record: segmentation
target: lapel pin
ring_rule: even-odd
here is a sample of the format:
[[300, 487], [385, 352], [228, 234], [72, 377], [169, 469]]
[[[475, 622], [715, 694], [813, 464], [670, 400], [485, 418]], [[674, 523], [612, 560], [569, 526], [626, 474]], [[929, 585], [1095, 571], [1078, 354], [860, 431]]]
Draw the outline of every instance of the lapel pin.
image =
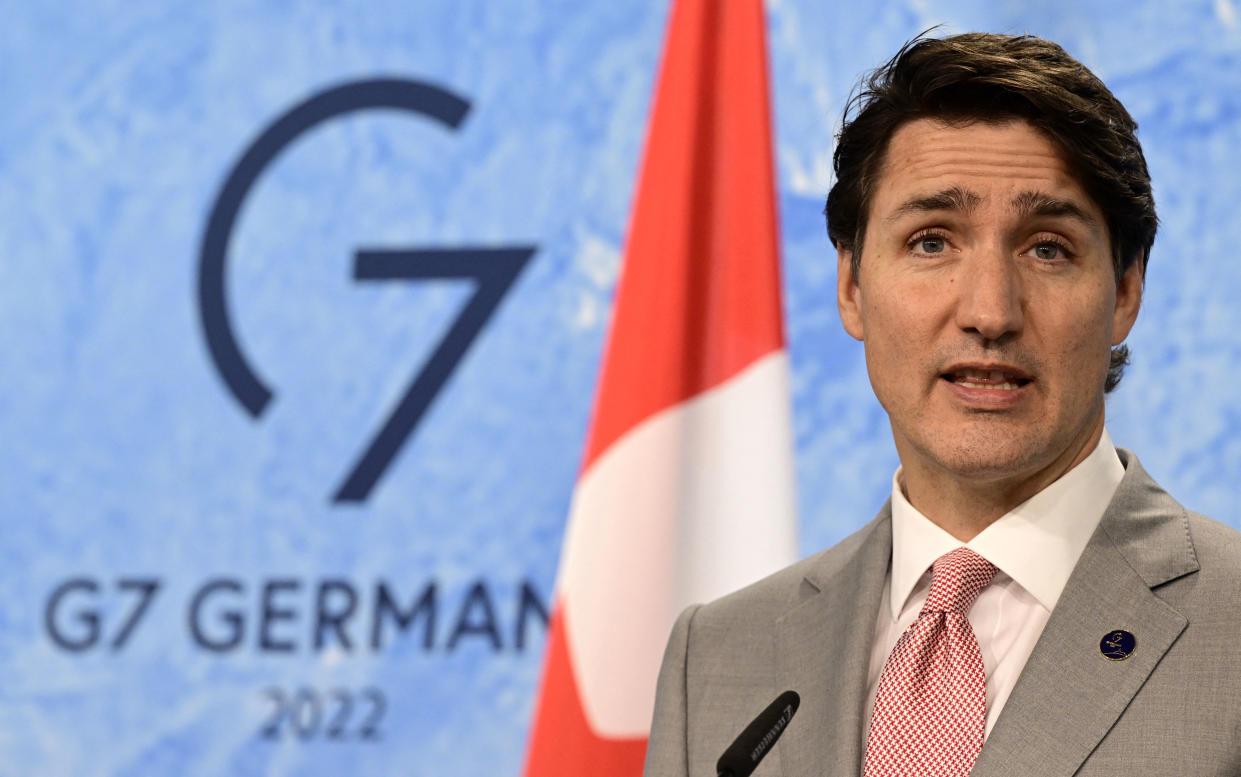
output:
[[1102, 655], [1109, 660], [1120, 661], [1127, 659], [1136, 649], [1136, 637], [1130, 632], [1121, 628], [1107, 632], [1100, 641], [1099, 649]]

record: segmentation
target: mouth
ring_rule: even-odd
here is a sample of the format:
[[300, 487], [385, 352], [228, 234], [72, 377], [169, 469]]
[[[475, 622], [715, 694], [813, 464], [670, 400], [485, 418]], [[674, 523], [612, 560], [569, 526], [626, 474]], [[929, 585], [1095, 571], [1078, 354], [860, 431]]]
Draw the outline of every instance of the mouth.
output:
[[1029, 384], [1034, 380], [1031, 376], [1018, 369], [1004, 365], [986, 366], [963, 366], [955, 367], [941, 374], [940, 378], [962, 388], [975, 390], [994, 391], [1014, 391]]

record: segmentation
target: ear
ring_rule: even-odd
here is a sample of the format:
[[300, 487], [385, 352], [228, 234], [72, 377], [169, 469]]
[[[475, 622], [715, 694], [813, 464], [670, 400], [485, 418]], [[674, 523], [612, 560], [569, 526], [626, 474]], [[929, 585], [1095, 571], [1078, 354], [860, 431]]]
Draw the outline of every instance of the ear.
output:
[[1143, 288], [1143, 262], [1140, 256], [1127, 268], [1117, 286], [1113, 321], [1112, 346], [1119, 345], [1126, 339], [1136, 320], [1140, 307]]
[[837, 300], [840, 317], [845, 331], [857, 340], [864, 340], [863, 318], [861, 313], [862, 305], [862, 292], [853, 272], [853, 250], [838, 246], [838, 270], [837, 285], [838, 296]]

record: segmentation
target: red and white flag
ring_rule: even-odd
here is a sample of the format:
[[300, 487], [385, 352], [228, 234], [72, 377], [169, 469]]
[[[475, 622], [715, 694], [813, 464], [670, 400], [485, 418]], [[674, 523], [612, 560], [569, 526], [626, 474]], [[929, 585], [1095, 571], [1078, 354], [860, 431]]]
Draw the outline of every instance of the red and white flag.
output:
[[675, 616], [688, 604], [718, 597], [795, 560], [796, 544], [788, 370], [782, 324], [764, 20], [761, 0], [674, 0], [616, 302], [582, 467], [572, 504], [553, 603], [543, 681], [530, 741], [526, 777], [637, 777], [641, 773], [663, 648]]

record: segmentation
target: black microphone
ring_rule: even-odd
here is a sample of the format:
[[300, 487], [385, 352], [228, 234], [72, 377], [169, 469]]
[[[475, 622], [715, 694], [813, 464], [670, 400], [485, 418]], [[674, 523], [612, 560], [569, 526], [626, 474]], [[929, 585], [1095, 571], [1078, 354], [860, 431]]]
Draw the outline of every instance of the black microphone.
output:
[[745, 728], [717, 762], [717, 777], [748, 777], [784, 731], [798, 708], [800, 699], [796, 692], [788, 689], [778, 697]]

